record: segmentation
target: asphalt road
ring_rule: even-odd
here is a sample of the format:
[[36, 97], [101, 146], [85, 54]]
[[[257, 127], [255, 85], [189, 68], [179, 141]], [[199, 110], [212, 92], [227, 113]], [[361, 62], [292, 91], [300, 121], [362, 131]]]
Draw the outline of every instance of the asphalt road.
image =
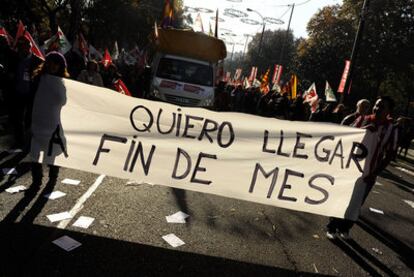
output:
[[[129, 184], [125, 180], [62, 168], [57, 182], [48, 182], [46, 167], [44, 171], [46, 176], [40, 189], [33, 193], [21, 192], [14, 194], [6, 192], [7, 188], [22, 185], [31, 187], [30, 165], [22, 153], [6, 153], [11, 143], [10, 138], [3, 133], [0, 137], [0, 168], [16, 167], [18, 175], [0, 175], [0, 276], [189, 276], [265, 276], [310, 275], [314, 274], [344, 276], [414, 276], [414, 208], [408, 203], [414, 204], [414, 150], [410, 151], [408, 158], [393, 164], [382, 174], [362, 210], [361, 218], [351, 232], [352, 239], [331, 241], [325, 238], [326, 217], [303, 213], [200, 193], [143, 184]], [[83, 244], [68, 253], [51, 242], [66, 235]], [[182, 210], [190, 215], [185, 224], [169, 224], [164, 217]], [[66, 211], [76, 213], [72, 220], [52, 223], [45, 216]], [[81, 215], [96, 218], [88, 229], [71, 226]], [[173, 248], [161, 238], [171, 232], [184, 241], [184, 245]], [[54, 200], [46, 199], [43, 195], [57, 190], [67, 193], [64, 197]], [[65, 177], [82, 181], [78, 186], [61, 184]], [[371, 212], [369, 207], [382, 210], [384, 214]]]

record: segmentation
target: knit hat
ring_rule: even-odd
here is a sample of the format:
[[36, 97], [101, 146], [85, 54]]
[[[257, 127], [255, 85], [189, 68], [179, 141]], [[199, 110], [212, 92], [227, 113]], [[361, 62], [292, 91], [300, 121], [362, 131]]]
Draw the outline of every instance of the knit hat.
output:
[[50, 60], [58, 64], [63, 65], [64, 65], [65, 68], [67, 68], [67, 63], [65, 58], [64, 55], [59, 52], [55, 51], [52, 51], [48, 53], [45, 58], [46, 58], [46, 61]]

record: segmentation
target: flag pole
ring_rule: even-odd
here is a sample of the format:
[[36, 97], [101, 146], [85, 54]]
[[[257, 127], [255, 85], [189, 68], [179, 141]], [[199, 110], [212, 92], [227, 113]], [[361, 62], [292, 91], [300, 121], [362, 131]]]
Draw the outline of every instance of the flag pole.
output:
[[290, 29], [291, 21], [295, 5], [293, 2], [291, 12], [289, 20], [287, 29], [285, 38], [282, 44], [282, 46], [279, 59], [279, 64], [283, 64], [282, 62], [284, 54], [285, 45], [288, 38], [289, 33]]
[[353, 46], [351, 54], [350, 63], [350, 67], [349, 71], [348, 78], [346, 79], [344, 92], [341, 94], [340, 101], [341, 105], [345, 100], [345, 91], [348, 91], [351, 84], [351, 82], [354, 70], [354, 64], [357, 58], [359, 48], [362, 35], [365, 24], [365, 17], [369, 7], [370, 0], [364, 0], [360, 16], [360, 19]]

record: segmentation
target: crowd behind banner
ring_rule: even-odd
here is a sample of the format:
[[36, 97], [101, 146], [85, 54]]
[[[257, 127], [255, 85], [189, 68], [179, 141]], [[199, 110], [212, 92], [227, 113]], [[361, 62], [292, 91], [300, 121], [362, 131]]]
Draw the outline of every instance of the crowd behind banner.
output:
[[[360, 100], [354, 109], [346, 106], [329, 97], [329, 86], [325, 92], [326, 98], [319, 97], [314, 83], [306, 92], [296, 94], [296, 98], [292, 98], [287, 91], [282, 91], [278, 88], [270, 90], [268, 93], [264, 93], [259, 86], [252, 86], [246, 87], [242, 85], [223, 82], [220, 82], [217, 88], [215, 108], [219, 111], [229, 111], [247, 113], [267, 117], [272, 117], [287, 120], [301, 121], [324, 122], [333, 123], [357, 127], [361, 127], [360, 124], [364, 117], [371, 113], [372, 108], [375, 103], [371, 103], [365, 99]], [[413, 121], [409, 118], [401, 116], [392, 120], [399, 133], [398, 140], [399, 152], [404, 151], [406, 156], [407, 151], [414, 136]]]
[[33, 100], [37, 89], [39, 72], [48, 71], [45, 67], [48, 54], [53, 53], [50, 57], [51, 61], [59, 55], [65, 60], [64, 64], [65, 72], [62, 76], [95, 86], [106, 87], [116, 92], [135, 97], [143, 97], [145, 88], [149, 87], [147, 69], [147, 51], [136, 46], [128, 51], [124, 49], [118, 50], [117, 42], [115, 42], [111, 56], [106, 48], [104, 54], [86, 41], [82, 33], [78, 33], [71, 44], [59, 26], [57, 32], [42, 44], [38, 43], [37, 35], [33, 35], [21, 21], [19, 21], [15, 37], [11, 36], [4, 27], [0, 25], [0, 105], [1, 115], [7, 112], [9, 121], [8, 127], [14, 131], [16, 147], [23, 148], [27, 145]]
[[[1, 25], [0, 28], [0, 105], [7, 108], [15, 143], [14, 147], [28, 150], [33, 133], [31, 128], [33, 104], [41, 76], [46, 74], [59, 77], [70, 78], [95, 86], [102, 86], [133, 97], [143, 97], [149, 93], [151, 74], [147, 67], [146, 51], [139, 50], [137, 46], [129, 52], [123, 50], [119, 51], [116, 42], [111, 55], [106, 48], [103, 54], [86, 41], [82, 34], [78, 34], [72, 46], [60, 29], [41, 48], [20, 21], [14, 40]], [[355, 110], [350, 110], [342, 104], [337, 102], [335, 95], [327, 82], [325, 89], [325, 97], [320, 97], [313, 83], [305, 93], [297, 90], [298, 79], [296, 75], [292, 75], [288, 82], [279, 87], [282, 68], [279, 64], [271, 77], [269, 68], [258, 81], [257, 77], [258, 68], [253, 67], [249, 78], [240, 78], [241, 71], [236, 72], [234, 81], [230, 81], [231, 75], [228, 71], [223, 80], [217, 84], [214, 109], [220, 112], [231, 111], [287, 120], [325, 122], [352, 126], [369, 130], [376, 136], [371, 146], [375, 150], [371, 154], [369, 168], [363, 179], [367, 186], [362, 196], [364, 201], [374, 185], [377, 177], [395, 157], [398, 150], [407, 152], [414, 134], [414, 129], [409, 118], [400, 117], [396, 120], [391, 117], [394, 103], [390, 97], [382, 97], [371, 104], [366, 98], [359, 101]], [[327, 238], [334, 238], [337, 231], [345, 237], [355, 222], [332, 217], [327, 227]], [[41, 165], [34, 162], [32, 166], [33, 191], [37, 191], [40, 186], [43, 174]], [[50, 110], [42, 109], [40, 119], [51, 120], [50, 114], [55, 107], [50, 107]], [[57, 166], [51, 165], [48, 176], [56, 180], [59, 170]], [[60, 99], [63, 106], [66, 99]], [[56, 131], [59, 135], [59, 123]]]

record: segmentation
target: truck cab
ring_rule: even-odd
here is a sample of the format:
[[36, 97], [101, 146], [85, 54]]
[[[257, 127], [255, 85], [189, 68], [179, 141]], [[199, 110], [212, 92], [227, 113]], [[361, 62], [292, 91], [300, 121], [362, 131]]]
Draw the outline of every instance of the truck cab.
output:
[[183, 106], [206, 107], [212, 107], [214, 103], [215, 79], [215, 65], [209, 62], [169, 54], [157, 53], [152, 65], [153, 73], [150, 92], [150, 97], [163, 101]]
[[214, 104], [217, 63], [226, 57], [226, 50], [224, 42], [220, 40], [202, 33], [197, 33], [189, 30], [167, 29], [163, 29], [159, 28], [155, 40], [155, 46], [156, 52], [151, 64], [152, 72], [149, 94], [150, 99], [163, 101], [182, 106], [203, 107], [212, 108]]

